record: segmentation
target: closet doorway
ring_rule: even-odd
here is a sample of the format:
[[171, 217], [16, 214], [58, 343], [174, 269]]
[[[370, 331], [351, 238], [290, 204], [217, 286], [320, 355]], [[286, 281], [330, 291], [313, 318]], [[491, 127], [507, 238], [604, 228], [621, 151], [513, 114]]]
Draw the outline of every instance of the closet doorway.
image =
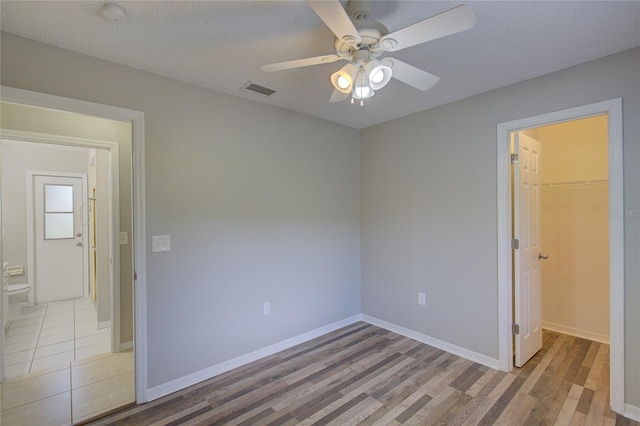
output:
[[542, 329], [609, 344], [609, 208], [608, 173], [608, 120], [606, 114], [522, 130], [511, 134], [514, 233], [513, 237], [519, 247], [513, 250], [514, 272], [514, 316], [515, 366], [520, 367], [542, 347]]
[[513, 301], [513, 273], [512, 242], [513, 234], [511, 165], [510, 158], [510, 134], [528, 129], [591, 117], [606, 116], [608, 127], [608, 207], [605, 213], [608, 221], [609, 237], [609, 287], [610, 391], [609, 398], [612, 410], [618, 413], [625, 413], [625, 314], [624, 281], [625, 260], [624, 231], [625, 216], [623, 190], [623, 150], [622, 99], [618, 98], [505, 122], [497, 124], [497, 177], [498, 213], [497, 217], [498, 273], [498, 304], [499, 368], [504, 371], [510, 371], [514, 368], [513, 357], [514, 328]]

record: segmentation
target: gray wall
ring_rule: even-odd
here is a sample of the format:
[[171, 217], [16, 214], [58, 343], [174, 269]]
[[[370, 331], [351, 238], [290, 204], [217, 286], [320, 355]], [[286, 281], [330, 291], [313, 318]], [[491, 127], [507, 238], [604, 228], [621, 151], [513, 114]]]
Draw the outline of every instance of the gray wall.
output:
[[[277, 108], [227, 95], [2, 33], [2, 85], [139, 110], [145, 112], [146, 162], [146, 229], [149, 251], [151, 235], [171, 234], [171, 253], [147, 253], [148, 359], [149, 387], [153, 387], [232, 358], [331, 323], [360, 312], [360, 232], [359, 131]], [[262, 315], [262, 303], [271, 302], [271, 316]]]
[[3, 180], [4, 184], [2, 194], [4, 203], [2, 213], [4, 220], [5, 232], [3, 240], [4, 248], [4, 261], [10, 261], [13, 266], [24, 265], [25, 274], [10, 277], [10, 283], [33, 283], [28, 274], [27, 267], [28, 252], [27, 247], [27, 201], [26, 197], [27, 183], [27, 170], [82, 173], [88, 173], [88, 149], [76, 148], [60, 148], [48, 147], [42, 144], [26, 143], [17, 144], [3, 141], [0, 147], [0, 157], [3, 163]]
[[[498, 358], [497, 307], [497, 250], [496, 127], [498, 123], [619, 97], [624, 99], [624, 203], [627, 210], [638, 211], [640, 190], [639, 183], [640, 49], [634, 49], [541, 77], [475, 96], [363, 130], [361, 154], [362, 212], [362, 309], [365, 313], [494, 358]], [[640, 231], [638, 215], [625, 217], [625, 323], [626, 401], [640, 407], [640, 282]], [[416, 300], [419, 289], [427, 293], [427, 306], [418, 307]]]

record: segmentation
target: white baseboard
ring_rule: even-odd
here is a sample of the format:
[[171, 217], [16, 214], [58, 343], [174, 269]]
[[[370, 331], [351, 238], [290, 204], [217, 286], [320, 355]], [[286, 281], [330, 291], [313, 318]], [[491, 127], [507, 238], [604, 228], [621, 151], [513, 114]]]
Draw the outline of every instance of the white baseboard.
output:
[[637, 407], [629, 404], [625, 404], [624, 412], [623, 415], [628, 418], [637, 422], [640, 422], [640, 407]]
[[97, 329], [111, 328], [111, 322], [109, 319], [108, 321], [104, 321], [100, 322], [97, 323]]
[[133, 341], [128, 341], [120, 344], [120, 351], [125, 351], [132, 350], [133, 348]]
[[361, 315], [359, 314], [347, 318], [274, 344], [266, 347], [237, 357], [199, 371], [187, 375], [148, 389], [147, 393], [148, 401], [152, 401], [161, 397], [180, 390], [218, 375], [236, 368], [258, 360], [294, 346], [308, 341], [357, 322], [361, 320]]
[[478, 363], [493, 369], [499, 369], [499, 364], [498, 359], [492, 358], [487, 356], [456, 345], [437, 339], [392, 323], [364, 314], [362, 314], [362, 321], [366, 322], [379, 327], [437, 348]]
[[611, 343], [610, 342], [609, 336], [604, 334], [596, 333], [559, 324], [547, 321], [543, 321], [542, 324], [543, 329], [546, 329], [555, 332], [566, 334], [572, 336], [594, 341], [601, 343], [607, 344]]

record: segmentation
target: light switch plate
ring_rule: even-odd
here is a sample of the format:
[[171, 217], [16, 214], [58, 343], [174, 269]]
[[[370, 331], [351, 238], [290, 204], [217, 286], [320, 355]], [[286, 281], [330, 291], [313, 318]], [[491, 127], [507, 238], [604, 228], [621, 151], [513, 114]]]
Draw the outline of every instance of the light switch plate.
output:
[[424, 306], [426, 305], [426, 294], [422, 292], [418, 292], [418, 304]]
[[128, 232], [124, 231], [126, 232], [120, 232], [120, 245], [124, 245], [128, 244]]
[[170, 251], [170, 235], [162, 235], [158, 236], [152, 236], [152, 252], [165, 252]]

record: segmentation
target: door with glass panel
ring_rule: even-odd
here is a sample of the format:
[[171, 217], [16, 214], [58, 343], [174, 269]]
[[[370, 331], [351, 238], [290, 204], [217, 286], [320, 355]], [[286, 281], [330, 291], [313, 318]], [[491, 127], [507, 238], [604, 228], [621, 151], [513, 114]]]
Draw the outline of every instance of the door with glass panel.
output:
[[86, 195], [82, 189], [85, 185], [82, 177], [34, 175], [34, 206], [35, 284], [34, 295], [36, 304], [83, 297], [85, 292], [85, 255], [86, 239], [84, 227], [87, 222], [84, 217], [86, 202]]

